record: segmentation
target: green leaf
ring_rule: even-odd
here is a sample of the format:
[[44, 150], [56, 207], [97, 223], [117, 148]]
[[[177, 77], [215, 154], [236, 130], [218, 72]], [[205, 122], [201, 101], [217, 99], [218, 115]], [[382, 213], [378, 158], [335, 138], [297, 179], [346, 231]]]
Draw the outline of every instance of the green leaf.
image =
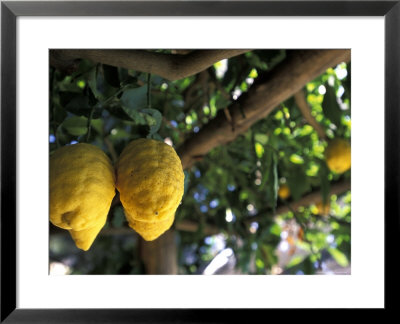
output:
[[277, 202], [278, 193], [279, 181], [278, 182], [277, 158], [273, 150], [267, 151], [267, 161], [266, 159], [267, 167], [267, 171], [266, 169], [267, 176], [262, 180], [266, 183], [260, 183], [266, 187], [267, 199], [271, 207], [275, 210]]
[[257, 78], [258, 76], [257, 70], [253, 68], [250, 72], [248, 76], [250, 78]]
[[262, 259], [257, 258], [255, 262], [256, 263], [256, 267], [260, 269], [264, 269], [265, 265], [263, 261], [262, 260]]
[[98, 86], [98, 72], [97, 74], [98, 68], [98, 64], [95, 68], [91, 69], [88, 73], [88, 84], [95, 97], [98, 99], [100, 99], [102, 98], [102, 94], [99, 90], [97, 84]]
[[148, 136], [148, 138], [150, 138], [160, 141], [164, 141], [163, 137], [162, 137], [157, 133], [155, 133]]
[[81, 116], [88, 116], [90, 113], [91, 109], [89, 105], [89, 101], [88, 97], [82, 96], [77, 96], [73, 98], [72, 98], [65, 107], [66, 110], [76, 115]]
[[297, 255], [299, 256], [294, 256], [287, 265], [286, 267], [288, 268], [293, 267], [299, 264], [304, 260], [306, 256], [302, 255]]
[[272, 168], [273, 182], [273, 198], [275, 203], [274, 207], [274, 211], [275, 209], [277, 201], [279, 185], [278, 175], [277, 164], [278, 166], [277, 159], [277, 158], [275, 154], [273, 154], [273, 164]]
[[74, 136], [78, 136], [83, 135], [87, 133], [87, 117], [82, 117], [74, 116], [67, 119], [62, 123], [62, 127], [70, 134]]
[[339, 126], [341, 122], [341, 114], [342, 116], [341, 110], [337, 102], [336, 94], [334, 88], [328, 85], [325, 85], [326, 91], [322, 104], [323, 111], [325, 116], [334, 124], [337, 126]]
[[268, 136], [266, 134], [258, 133], [256, 134], [255, 134], [254, 138], [256, 142], [258, 142], [263, 145], [266, 145], [268, 141]]
[[145, 114], [144, 114], [137, 110], [129, 110], [124, 107], [126, 106], [122, 106], [122, 108], [127, 114], [130, 118], [132, 120], [137, 124], [140, 125], [147, 125], [148, 123], [145, 117]]
[[308, 125], [304, 125], [302, 128], [298, 128], [298, 135], [301, 137], [307, 136], [311, 134], [314, 130], [312, 126]]
[[55, 105], [55, 107], [53, 111], [54, 115], [53, 116], [54, 121], [58, 124], [61, 124], [67, 116], [67, 113], [64, 108], [58, 105]]
[[162, 121], [162, 115], [158, 110], [150, 108], [145, 108], [147, 109], [141, 109], [141, 112], [145, 113], [146, 115], [151, 117], [153, 119], [148, 119], [148, 125], [150, 126], [149, 135], [150, 136], [156, 133], [157, 133], [160, 128]]
[[116, 128], [115, 127], [109, 136], [112, 140], [116, 140], [127, 139], [131, 138], [131, 134], [122, 128]]
[[349, 262], [345, 254], [337, 249], [335, 248], [328, 248], [328, 251], [339, 265], [343, 267], [344, 267], [348, 266]]
[[132, 111], [145, 108], [147, 104], [147, 85], [144, 86], [135, 88], [129, 88], [123, 92], [123, 93], [120, 99], [124, 109], [128, 114], [129, 116]]
[[269, 232], [272, 234], [278, 236], [282, 235], [281, 234], [282, 229], [281, 228], [279, 224], [275, 223], [270, 227]]
[[260, 143], [256, 142], [255, 145], [255, 151], [258, 158], [262, 158], [262, 157], [264, 153], [264, 148]]
[[97, 101], [94, 97], [90, 89], [88, 89], [89, 96], [85, 96], [81, 95], [73, 97], [67, 104], [65, 108], [67, 111], [79, 116], [89, 117], [92, 111], [92, 107], [94, 107], [92, 118], [97, 120], [101, 115], [102, 111], [102, 107], [100, 105], [96, 106]]
[[119, 88], [120, 86], [120, 82], [118, 72], [118, 68], [116, 67], [104, 64], [103, 63], [104, 78], [107, 83], [116, 88]]
[[56, 135], [57, 145], [58, 147], [58, 144], [63, 145], [67, 143], [68, 141], [68, 136], [63, 130], [62, 123], [58, 128], [57, 126], [55, 137]]
[[104, 65], [98, 64], [97, 66], [88, 72], [88, 84], [90, 89], [93, 93], [94, 97], [99, 101], [102, 102], [106, 100], [113, 95], [117, 93], [119, 86], [119, 84], [117, 88], [110, 85], [107, 81], [105, 75]]
[[164, 82], [164, 78], [161, 77], [157, 75], [151, 75], [151, 84], [158, 87], [159, 86]]
[[320, 168], [319, 172], [321, 183], [321, 191], [323, 203], [327, 203], [329, 199], [330, 187], [330, 182], [328, 177], [330, 172], [325, 162], [323, 160], [321, 164], [320, 163]]
[[92, 107], [99, 103], [99, 101], [98, 101], [90, 87], [87, 87], [86, 90], [86, 95], [88, 98], [88, 103], [89, 107]]
[[145, 119], [148, 126], [152, 126], [156, 124], [156, 122], [154, 118], [150, 115], [143, 113], [141, 113], [144, 118]]
[[102, 135], [103, 137], [103, 133], [104, 121], [103, 119], [92, 119], [91, 124], [92, 129], [94, 129], [97, 133]]
[[290, 161], [295, 164], [303, 164], [304, 162], [303, 156], [302, 158], [301, 156], [296, 154], [292, 154], [290, 157]]
[[293, 165], [294, 167], [290, 169], [289, 173], [287, 177], [287, 182], [290, 189], [291, 194], [294, 200], [297, 200], [301, 198], [303, 194], [309, 190], [310, 189], [310, 185], [307, 177], [301, 165]]
[[56, 96], [52, 95], [53, 97], [53, 101], [58, 102], [63, 107], [64, 107], [75, 97], [82, 95], [82, 92], [78, 93], [77, 92], [63, 91], [59, 91], [59, 96], [58, 101]]
[[275, 250], [275, 246], [268, 245], [264, 244], [262, 244], [260, 249], [261, 255], [266, 267], [270, 268], [272, 265], [276, 264], [278, 260]]

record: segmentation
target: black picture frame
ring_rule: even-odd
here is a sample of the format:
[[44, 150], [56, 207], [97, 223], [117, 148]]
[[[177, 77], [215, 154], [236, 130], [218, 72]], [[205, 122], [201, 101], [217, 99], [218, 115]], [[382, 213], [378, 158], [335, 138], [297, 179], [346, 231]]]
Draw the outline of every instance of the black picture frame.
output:
[[16, 19], [20, 16], [379, 16], [385, 18], [385, 192], [385, 310], [395, 307], [395, 298], [390, 298], [399, 282], [394, 263], [398, 250], [390, 242], [399, 235], [400, 222], [399, 213], [399, 165], [400, 143], [399, 139], [400, 103], [400, 0], [394, 1], [146, 1], [93, 1], [89, 2], [33, 1], [2, 1], [1, 6], [1, 319], [1, 323], [90, 323], [173, 322], [230, 322], [237, 318], [239, 312], [247, 312], [254, 319], [265, 310], [229, 309], [200, 310], [190, 309], [22, 309], [16, 308], [16, 214], [17, 210], [16, 159], [16, 54]]

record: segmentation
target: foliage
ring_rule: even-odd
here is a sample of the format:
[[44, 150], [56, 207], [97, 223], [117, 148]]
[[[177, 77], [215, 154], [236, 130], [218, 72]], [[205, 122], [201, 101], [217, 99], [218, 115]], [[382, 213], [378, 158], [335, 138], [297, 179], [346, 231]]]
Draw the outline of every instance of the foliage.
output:
[[[223, 248], [231, 248], [236, 258], [236, 270], [245, 273], [263, 274], [278, 273], [276, 269], [280, 267], [284, 273], [313, 273], [322, 267], [324, 259], [329, 255], [342, 267], [350, 263], [350, 192], [328, 197], [329, 189], [336, 183], [350, 178], [350, 170], [343, 174], [334, 174], [325, 166], [324, 151], [327, 144], [304, 119], [292, 97], [283, 102], [266, 118], [259, 121], [229, 144], [216, 147], [206, 156], [185, 172], [185, 192], [182, 203], [177, 211], [175, 225], [189, 220], [199, 224], [197, 232], [178, 231], [179, 272], [189, 274], [200, 273], [207, 263]], [[50, 67], [50, 153], [58, 147], [79, 142], [88, 142], [98, 146], [115, 162], [123, 149], [132, 139], [145, 137], [171, 142], [176, 149], [190, 136], [195, 136], [216, 114], [249, 90], [260, 76], [279, 66], [286, 56], [285, 50], [257, 50], [229, 59], [224, 73], [223, 61], [196, 75], [176, 81], [169, 81], [157, 76], [139, 72], [81, 60], [77, 70], [70, 75]], [[342, 138], [350, 140], [351, 130], [350, 83], [350, 65], [343, 63], [329, 70], [305, 86], [306, 98], [315, 119], [322, 125], [328, 138]], [[109, 230], [117, 230], [127, 227], [119, 203], [111, 208], [106, 226], [93, 246], [90, 256], [80, 253], [73, 265], [74, 273], [142, 273], [143, 266], [136, 250], [137, 241], [132, 239], [135, 235], [101, 235]], [[315, 204], [287, 212], [274, 219], [274, 213], [277, 208], [288, 205], [313, 192], [321, 192], [321, 198], [331, 203], [330, 215], [326, 217], [316, 214]], [[281, 265], [278, 256], [282, 242], [287, 242], [292, 257], [287, 265]], [[291, 195], [287, 200], [280, 199], [276, 193], [283, 182], [289, 186]], [[66, 254], [68, 240], [54, 236], [60, 243], [56, 255], [71, 255], [72, 251]], [[217, 227], [222, 235], [207, 237], [206, 228], [210, 225]], [[110, 269], [108, 256], [122, 266]], [[116, 244], [129, 245], [130, 255], [125, 248], [116, 249]], [[222, 238], [223, 246], [217, 249], [214, 241]], [[288, 230], [288, 223], [296, 226]], [[103, 253], [110, 248], [112, 253]], [[296, 234], [291, 233], [296, 227]]]

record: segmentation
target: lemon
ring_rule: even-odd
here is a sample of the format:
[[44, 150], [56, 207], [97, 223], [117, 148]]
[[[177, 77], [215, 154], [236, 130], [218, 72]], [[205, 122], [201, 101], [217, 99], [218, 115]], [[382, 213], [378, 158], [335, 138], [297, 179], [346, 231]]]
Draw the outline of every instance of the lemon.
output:
[[174, 214], [164, 220], [151, 222], [141, 221], [136, 220], [127, 214], [127, 217], [129, 220], [130, 227], [133, 229], [147, 241], [151, 241], [157, 238], [167, 230], [170, 228], [173, 223], [174, 219]]
[[150, 139], [139, 139], [131, 142], [125, 147], [120, 156], [116, 167], [117, 179], [116, 184], [129, 226], [139, 233], [144, 239], [150, 241], [157, 238], [172, 226], [174, 219], [176, 210], [181, 202], [184, 190], [184, 175], [181, 161], [174, 149], [170, 146], [162, 142]]
[[339, 174], [344, 172], [350, 169], [351, 165], [351, 147], [349, 142], [343, 139], [334, 139], [329, 143], [327, 148], [325, 152], [326, 163], [327, 163], [329, 169], [334, 172]]
[[284, 184], [283, 184], [279, 187], [278, 192], [278, 196], [283, 200], [287, 199], [290, 195], [290, 189], [288, 185]]
[[321, 201], [317, 203], [316, 206], [318, 214], [319, 215], [327, 216], [329, 214], [330, 210], [330, 203], [323, 204], [323, 202]]
[[115, 179], [113, 167], [109, 159], [101, 149], [93, 145], [84, 143], [70, 145], [60, 148], [53, 153], [50, 158], [50, 219], [51, 223], [58, 227], [68, 230], [78, 248], [87, 251], [91, 246], [98, 234], [105, 224], [106, 220], [115, 192]]

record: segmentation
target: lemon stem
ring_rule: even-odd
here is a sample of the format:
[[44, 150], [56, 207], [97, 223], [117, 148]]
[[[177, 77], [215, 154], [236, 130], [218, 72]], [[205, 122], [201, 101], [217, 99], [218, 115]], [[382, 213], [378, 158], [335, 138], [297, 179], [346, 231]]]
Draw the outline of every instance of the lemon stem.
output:
[[147, 108], [151, 108], [151, 73], [148, 73], [147, 80]]
[[94, 105], [91, 110], [87, 123], [87, 132], [86, 141], [88, 144], [91, 132], [91, 123], [93, 116], [94, 111], [95, 109], [95, 105]]

